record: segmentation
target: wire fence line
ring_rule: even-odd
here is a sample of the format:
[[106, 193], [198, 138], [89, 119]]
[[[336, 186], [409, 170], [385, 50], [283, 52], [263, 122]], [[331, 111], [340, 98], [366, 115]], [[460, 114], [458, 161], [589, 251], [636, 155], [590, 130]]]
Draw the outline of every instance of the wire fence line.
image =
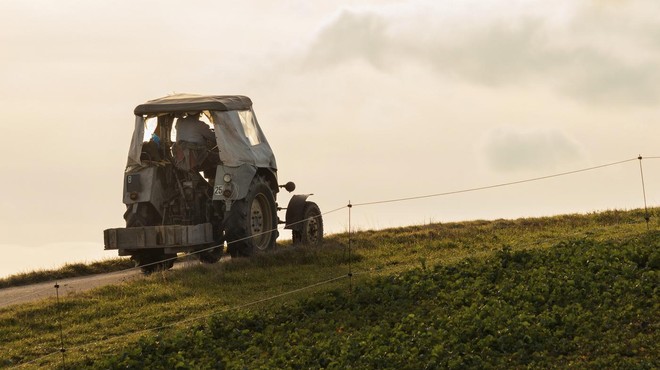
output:
[[[159, 330], [189, 322], [195, 321], [209, 317], [213, 315], [244, 308], [269, 301], [286, 296], [315, 287], [331, 283], [338, 280], [350, 277], [350, 273], [329, 279], [262, 299], [211, 312], [211, 313], [182, 320], [158, 327], [132, 332], [77, 346], [65, 349], [63, 335], [60, 336], [61, 342], [61, 347], [57, 350], [16, 366], [18, 368], [32, 364], [50, 357], [59, 353], [62, 355], [63, 367], [66, 356], [65, 352], [75, 350], [121, 338], [131, 336], [138, 335]], [[332, 210], [325, 212], [320, 215], [293, 223], [291, 225], [307, 221], [313, 218], [337, 212], [347, 207], [343, 206]], [[229, 242], [227, 244], [240, 242], [262, 234], [269, 233], [279, 229], [279, 225], [278, 228]], [[189, 253], [187, 255], [195, 254], [214, 249], [222, 245], [217, 245]], [[143, 266], [136, 266], [134, 267], [113, 272], [113, 274], [118, 274], [133, 270], [139, 269]], [[57, 298], [58, 314], [60, 313], [59, 306], [60, 301], [59, 294], [59, 285], [55, 281], [55, 286]], [[177, 256], [177, 257], [155, 262], [149, 265], [177, 259], [183, 256]], [[46, 287], [42, 290], [37, 292], [31, 292], [28, 296], [33, 295], [46, 290]], [[61, 317], [58, 321], [61, 330]], [[15, 301], [22, 298], [20, 297], [11, 301]]]
[[[636, 157], [590, 167], [532, 178], [490, 185], [439, 193], [430, 194], [367, 202], [350, 203], [344, 206], [338, 207], [323, 213], [318, 217], [329, 215], [350, 207], [361, 207], [380, 204], [411, 201], [415, 200], [459, 194], [486, 190], [510, 186], [570, 175], [614, 166], [634, 161], [639, 160], [641, 165], [642, 159], [660, 159], [660, 156], [642, 157], [641, 155]], [[147, 267], [172, 261], [178, 260], [190, 255], [194, 255], [206, 252], [228, 245], [245, 241], [253, 237], [271, 233], [284, 228], [278, 225], [275, 229], [268, 230], [246, 237], [221, 244], [210, 246], [196, 251], [190, 252], [185, 255], [180, 255], [125, 269], [112, 272], [118, 274], [130, 271], [137, 271], [143, 267]], [[44, 289], [26, 294], [27, 295], [14, 298], [9, 303], [15, 302], [24, 298], [44, 292], [51, 288], [44, 288]], [[296, 225], [307, 221], [310, 219], [305, 219], [289, 224]], [[645, 189], [643, 189], [645, 198]]]
[[[179, 260], [192, 255], [192, 256], [218, 248], [235, 243], [238, 243], [253, 238], [253, 237], [271, 233], [284, 228], [283, 226], [277, 226], [277, 228], [258, 233], [242, 238], [227, 242], [222, 244], [214, 245], [205, 248], [180, 255], [137, 266], [127, 268], [107, 273], [104, 273], [104, 275], [122, 274], [131, 271], [135, 271], [139, 270], [143, 267], [151, 266], [171, 261]], [[52, 289], [52, 284], [64, 279], [49, 280], [40, 284], [49, 284], [47, 287], [18, 296], [3, 303], [11, 303], [22, 300], [28, 297], [40, 294], [51, 289]], [[346, 205], [323, 213], [319, 216], [312, 217], [291, 223], [290, 225], [296, 225], [310, 220], [311, 219], [324, 216], [330, 214], [335, 213], [346, 208]]]
[[[334, 213], [349, 207], [357, 207], [388, 203], [409, 201], [428, 198], [446, 196], [464, 193], [473, 192], [515, 185], [532, 182], [579, 173], [585, 172], [639, 160], [641, 165], [642, 159], [660, 159], [660, 156], [642, 157], [641, 155], [637, 157], [585, 168], [538, 177], [509, 182], [466, 189], [431, 194], [368, 202], [355, 203], [333, 209], [320, 215], [323, 216]], [[118, 274], [150, 266], [180, 259], [185, 255], [177, 256], [157, 261], [141, 266], [137, 266], [117, 271], [112, 273]], [[227, 245], [244, 241], [255, 236], [270, 233], [281, 228], [279, 226], [275, 229], [266, 231], [250, 236], [226, 243]], [[219, 244], [188, 253], [187, 255], [193, 255], [213, 250], [224, 246], [224, 244]], [[44, 289], [11, 299], [10, 303], [50, 290], [50, 288], [44, 288]], [[305, 219], [292, 224], [293, 225], [307, 221], [309, 220]], [[644, 198], [646, 197], [644, 188]]]
[[[79, 345], [74, 346], [67, 348], [67, 352], [77, 351], [95, 345], [99, 345], [123, 338], [131, 337], [157, 331], [208, 318], [216, 315], [238, 310], [287, 296], [313, 288], [331, 283], [348, 278], [350, 280], [354, 276], [363, 276], [386, 273], [393, 271], [399, 271], [405, 267], [399, 266], [386, 266], [375, 270], [359, 269], [346, 274], [340, 275], [305, 286], [261, 299], [255, 300], [245, 303], [219, 309], [209, 313], [169, 323], [165, 325], [134, 331]], [[14, 368], [21, 368], [28, 365], [34, 364], [49, 357], [64, 353], [61, 348], [24, 363], [19, 364]], [[566, 239], [566, 235], [559, 237], [546, 237], [538, 242], [554, 242]], [[584, 231], [576, 231], [568, 235], [568, 237], [579, 237], [584, 235]], [[447, 262], [456, 261], [466, 257], [462, 256], [448, 257]]]
[[64, 356], [64, 353], [72, 351], [84, 349], [84, 348], [109, 342], [119, 339], [133, 336], [145, 334], [173, 327], [179, 325], [197, 321], [208, 318], [212, 316], [237, 310], [267, 302], [317, 287], [325, 285], [347, 278], [348, 274], [343, 274], [298, 288], [264, 298], [216, 310], [206, 314], [171, 322], [167, 324], [145, 329], [133, 331], [119, 335], [111, 336], [107, 338], [67, 348], [66, 352], [63, 347], [25, 363], [18, 364], [15, 368], [19, 368], [30, 365], [60, 353]]
[[509, 182], [472, 188], [446, 192], [400, 198], [359, 203], [353, 203], [352, 206], [356, 207], [388, 203], [408, 201], [428, 198], [452, 195], [464, 193], [473, 192], [515, 185], [532, 182], [579, 173], [613, 166], [638, 160], [640, 159], [637, 157], [628, 159], [596, 166], [570, 171], [533, 178]]
[[[351, 213], [353, 207], [364, 207], [379, 204], [411, 201], [420, 199], [453, 195], [510, 186], [591, 171], [623, 164], [638, 160], [640, 165], [640, 174], [642, 181], [642, 188], [648, 228], [648, 210], [646, 206], [646, 191], [644, 183], [644, 176], [641, 164], [643, 159], [660, 159], [660, 156], [644, 157], [637, 157], [590, 167], [538, 177], [491, 185], [438, 193], [358, 203], [353, 203], [349, 201], [347, 205], [335, 208], [319, 215], [296, 222], [290, 225], [306, 222], [316, 217], [320, 217], [348, 209], [348, 250], [349, 256], [348, 273], [285, 292], [262, 299], [214, 311], [210, 313], [174, 322], [157, 327], [132, 332], [69, 348], [68, 350], [76, 350], [89, 346], [103, 343], [123, 337], [137, 335], [155, 331], [199, 320], [218, 314], [247, 307], [293, 294], [304, 290], [334, 282], [348, 277], [350, 293], [353, 283], [352, 278], [354, 274], [366, 274], [370, 271], [359, 271], [354, 273], [350, 264], [351, 256], [351, 244], [352, 236]], [[214, 245], [188, 254], [193, 255], [235, 243], [241, 242], [258, 235], [271, 233], [281, 228], [277, 227], [254, 235], [218, 245]], [[62, 338], [61, 347], [57, 350], [27, 362], [16, 365], [20, 367], [34, 363], [61, 352], [64, 362], [65, 356], [64, 338]], [[116, 274], [138, 269], [147, 265], [143, 265], [112, 272]], [[181, 258], [183, 256], [179, 256], [151, 263], [151, 265]], [[23, 298], [36, 294], [36, 292], [32, 292], [22, 297]], [[59, 304], [59, 292], [56, 291], [57, 297]], [[22, 299], [20, 297], [11, 301]], [[44, 288], [42, 292], [48, 289]]]

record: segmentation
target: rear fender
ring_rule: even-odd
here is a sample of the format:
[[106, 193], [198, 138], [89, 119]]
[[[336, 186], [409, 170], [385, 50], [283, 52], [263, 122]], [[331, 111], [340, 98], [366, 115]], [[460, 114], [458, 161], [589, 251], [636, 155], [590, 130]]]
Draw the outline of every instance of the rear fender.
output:
[[[242, 199], [246, 197], [252, 180], [257, 172], [257, 168], [249, 164], [244, 164], [237, 167], [231, 167], [223, 165], [218, 165], [215, 178], [213, 193], [213, 201], [233, 201]], [[227, 182], [225, 178], [227, 174], [230, 181]]]
[[290, 200], [287, 207], [285, 222], [285, 229], [290, 229], [296, 231], [302, 231], [303, 225], [302, 221], [304, 216], [304, 209], [307, 198], [313, 194], [302, 194], [300, 195], [294, 195]]
[[153, 166], [154, 167], [146, 167], [124, 173], [123, 196], [123, 203], [130, 207], [134, 204], [143, 203], [151, 203], [158, 212], [162, 214], [160, 207], [163, 203], [166, 192], [164, 186], [164, 174], [161, 168]]

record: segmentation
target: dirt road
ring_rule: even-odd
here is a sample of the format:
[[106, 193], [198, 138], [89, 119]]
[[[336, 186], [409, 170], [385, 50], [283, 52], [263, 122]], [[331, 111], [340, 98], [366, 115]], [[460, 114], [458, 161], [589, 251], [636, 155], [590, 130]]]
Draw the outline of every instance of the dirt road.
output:
[[[59, 285], [59, 293], [60, 297], [65, 297], [70, 294], [86, 291], [95, 288], [141, 278], [144, 276], [138, 269], [133, 269], [111, 273], [64, 279], [57, 281]], [[57, 293], [55, 287], [55, 281], [30, 285], [0, 289], [0, 308], [18, 304], [49, 298], [55, 299]], [[184, 268], [200, 263], [197, 261], [187, 261], [175, 264], [174, 269]]]
[[[59, 284], [59, 294], [61, 298], [72, 293], [80, 292], [107, 285], [114, 284], [143, 276], [139, 270], [130, 270], [112, 273], [73, 278], [59, 280], [56, 284]], [[38, 300], [50, 297], [55, 298], [56, 296], [55, 281], [41, 283], [30, 285], [0, 289], [0, 308], [16, 304]]]

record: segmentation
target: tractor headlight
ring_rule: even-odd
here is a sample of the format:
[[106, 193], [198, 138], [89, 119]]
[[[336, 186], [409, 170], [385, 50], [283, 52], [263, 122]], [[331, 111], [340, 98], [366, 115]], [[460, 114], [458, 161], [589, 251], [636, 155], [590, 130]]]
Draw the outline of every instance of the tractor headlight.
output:
[[229, 174], [225, 174], [223, 177], [224, 182], [226, 183], [230, 183], [232, 180], [232, 176]]

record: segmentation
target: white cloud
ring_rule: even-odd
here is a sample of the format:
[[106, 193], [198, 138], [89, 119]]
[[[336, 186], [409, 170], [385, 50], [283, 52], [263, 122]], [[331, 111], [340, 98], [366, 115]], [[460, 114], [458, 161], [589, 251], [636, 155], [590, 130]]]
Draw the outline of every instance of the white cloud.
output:
[[362, 60], [379, 69], [390, 70], [412, 63], [424, 65], [444, 76], [451, 76], [486, 86], [515, 85], [524, 83], [554, 86], [558, 92], [592, 103], [653, 104], [660, 99], [660, 73], [655, 66], [660, 65], [660, 44], [648, 35], [660, 34], [660, 22], [639, 9], [641, 5], [652, 10], [654, 2], [640, 1], [623, 2], [614, 9], [587, 3], [577, 4], [534, 1], [512, 3], [510, 9], [503, 5], [494, 8], [492, 3], [464, 2], [461, 7], [449, 2], [435, 3], [416, 1], [388, 7], [358, 8], [344, 8], [319, 30], [312, 41], [305, 59], [305, 66], [309, 68], [331, 67], [353, 60]]
[[314, 66], [332, 65], [354, 59], [364, 59], [378, 67], [384, 67], [385, 59], [391, 51], [393, 41], [387, 35], [389, 20], [373, 12], [360, 12], [343, 9], [325, 26], [319, 32], [306, 58], [306, 64]]
[[483, 154], [489, 166], [496, 171], [510, 172], [521, 171], [545, 171], [557, 169], [564, 165], [581, 160], [582, 155], [580, 147], [576, 142], [557, 129], [542, 129], [518, 131], [510, 128], [501, 128], [489, 132], [484, 141]]

